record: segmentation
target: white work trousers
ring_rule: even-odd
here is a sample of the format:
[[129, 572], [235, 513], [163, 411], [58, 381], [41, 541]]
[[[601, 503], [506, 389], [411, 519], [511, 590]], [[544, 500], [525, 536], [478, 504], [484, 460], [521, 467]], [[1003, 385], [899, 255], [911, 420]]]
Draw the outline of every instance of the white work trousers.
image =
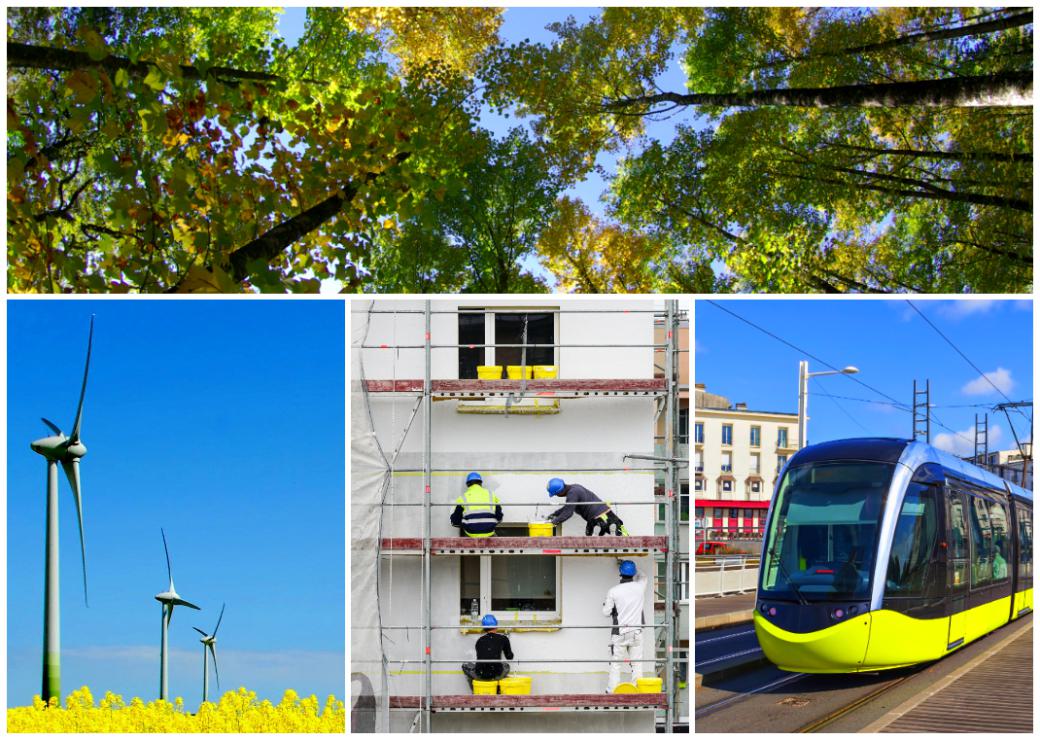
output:
[[642, 629], [638, 629], [625, 633], [611, 636], [611, 651], [613, 660], [610, 664], [607, 691], [612, 693], [620, 682], [620, 675], [622, 662], [627, 663], [631, 671], [632, 683], [635, 684], [642, 675], [642, 662], [637, 662], [643, 658], [642, 643]]

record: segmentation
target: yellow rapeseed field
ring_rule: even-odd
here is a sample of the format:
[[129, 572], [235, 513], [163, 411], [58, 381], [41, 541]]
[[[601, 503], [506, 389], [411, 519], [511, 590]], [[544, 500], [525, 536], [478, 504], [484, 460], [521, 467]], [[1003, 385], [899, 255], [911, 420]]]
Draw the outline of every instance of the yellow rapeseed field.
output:
[[233, 733], [279, 732], [292, 733], [315, 732], [345, 733], [345, 704], [330, 694], [322, 710], [315, 695], [303, 699], [293, 690], [287, 689], [280, 704], [274, 705], [269, 700], [257, 701], [255, 692], [243, 688], [225, 693], [218, 703], [206, 702], [193, 714], [186, 711], [183, 699], [177, 698], [175, 703], [159, 700], [147, 703], [135, 697], [126, 705], [121, 696], [108, 692], [96, 707], [90, 689], [84, 687], [67, 695], [64, 709], [60, 708], [54, 699], [49, 707], [36, 695], [33, 705], [8, 709], [7, 732], [93, 732], [116, 733], [122, 732]]

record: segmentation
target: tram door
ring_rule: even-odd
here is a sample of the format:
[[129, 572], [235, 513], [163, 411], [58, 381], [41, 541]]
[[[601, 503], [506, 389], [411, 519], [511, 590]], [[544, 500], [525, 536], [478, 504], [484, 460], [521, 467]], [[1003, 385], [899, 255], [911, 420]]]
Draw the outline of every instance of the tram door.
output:
[[947, 534], [947, 581], [949, 625], [948, 644], [947, 649], [955, 648], [964, 642], [966, 625], [966, 600], [969, 583], [969, 541], [964, 497], [947, 487], [946, 495], [949, 530]]

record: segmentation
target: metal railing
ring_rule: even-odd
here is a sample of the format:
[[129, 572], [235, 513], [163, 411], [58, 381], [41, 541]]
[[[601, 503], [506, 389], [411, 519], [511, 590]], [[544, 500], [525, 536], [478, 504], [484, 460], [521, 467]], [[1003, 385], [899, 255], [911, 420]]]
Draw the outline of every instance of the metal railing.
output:
[[697, 556], [694, 581], [695, 589], [695, 597], [713, 596], [754, 591], [757, 587], [759, 571], [759, 556], [723, 555], [709, 557]]

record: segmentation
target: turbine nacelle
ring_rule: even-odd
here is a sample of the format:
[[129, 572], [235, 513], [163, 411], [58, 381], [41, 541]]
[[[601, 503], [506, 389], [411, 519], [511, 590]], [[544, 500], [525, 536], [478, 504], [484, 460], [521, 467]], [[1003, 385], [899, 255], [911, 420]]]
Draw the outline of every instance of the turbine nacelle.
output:
[[62, 433], [35, 440], [30, 444], [30, 448], [35, 452], [54, 462], [69, 462], [84, 457], [87, 452], [86, 446], [80, 441], [72, 442]]
[[175, 591], [168, 591], [156, 595], [154, 598], [158, 601], [175, 606], [184, 606], [198, 610], [201, 608], [185, 600], [183, 600]]

